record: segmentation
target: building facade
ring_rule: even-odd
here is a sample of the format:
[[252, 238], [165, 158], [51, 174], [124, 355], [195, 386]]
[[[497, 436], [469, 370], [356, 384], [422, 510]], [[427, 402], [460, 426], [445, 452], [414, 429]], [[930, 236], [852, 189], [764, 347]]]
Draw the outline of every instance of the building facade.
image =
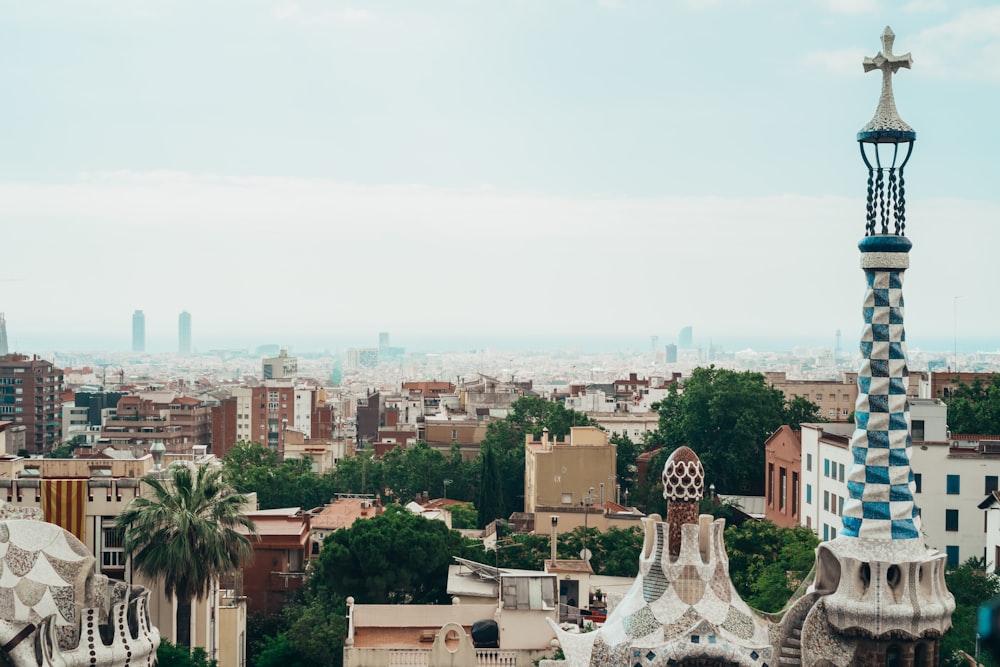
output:
[[145, 317], [142, 310], [135, 310], [132, 316], [132, 352], [145, 352]]
[[63, 372], [47, 361], [34, 356], [11, 354], [0, 357], [0, 419], [7, 420], [25, 428], [24, 445], [30, 454], [43, 454], [49, 452], [62, 441], [62, 404]]

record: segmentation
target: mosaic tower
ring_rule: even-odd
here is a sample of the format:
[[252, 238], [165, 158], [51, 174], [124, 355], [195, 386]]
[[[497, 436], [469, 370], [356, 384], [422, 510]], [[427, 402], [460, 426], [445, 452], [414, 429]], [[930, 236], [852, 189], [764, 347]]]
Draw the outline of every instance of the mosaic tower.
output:
[[892, 53], [894, 35], [888, 27], [882, 35], [883, 49], [875, 58], [865, 58], [864, 71], [882, 71], [882, 92], [874, 118], [857, 134], [862, 156], [868, 169], [866, 233], [859, 245], [867, 287], [863, 308], [864, 327], [861, 338], [862, 363], [858, 375], [859, 392], [855, 410], [857, 427], [850, 442], [854, 461], [848, 479], [849, 498], [843, 512], [843, 535], [884, 539], [915, 539], [919, 537], [919, 517], [913, 498], [913, 476], [910, 466], [910, 421], [907, 397], [908, 381], [904, 326], [903, 275], [909, 264], [910, 241], [905, 237], [904, 167], [909, 158], [917, 134], [900, 118], [895, 106], [891, 76], [901, 67], [911, 67], [911, 55], [897, 56]]
[[[854, 657], [848, 664], [906, 664], [921, 667], [938, 663], [938, 639], [950, 626], [955, 601], [944, 584], [945, 555], [925, 547], [921, 534], [919, 510], [914, 501], [914, 477], [910, 466], [911, 426], [907, 397], [908, 379], [904, 326], [903, 274], [908, 267], [911, 243], [906, 235], [904, 171], [917, 134], [899, 117], [893, 96], [892, 77], [899, 69], [911, 67], [911, 56], [893, 54], [894, 33], [887, 27], [882, 35], [882, 51], [863, 62], [865, 72], [880, 70], [883, 88], [874, 117], [856, 136], [868, 171], [865, 234], [859, 245], [866, 286], [862, 312], [864, 321], [860, 344], [862, 360], [858, 375], [859, 394], [856, 405], [856, 428], [850, 441], [853, 460], [847, 483], [849, 496], [842, 513], [843, 528], [838, 538], [818, 546], [815, 591], [825, 594], [810, 612], [801, 635], [843, 644]], [[823, 658], [830, 648], [815, 651], [803, 641], [802, 654], [804, 664]], [[816, 632], [807, 632], [811, 622]]]

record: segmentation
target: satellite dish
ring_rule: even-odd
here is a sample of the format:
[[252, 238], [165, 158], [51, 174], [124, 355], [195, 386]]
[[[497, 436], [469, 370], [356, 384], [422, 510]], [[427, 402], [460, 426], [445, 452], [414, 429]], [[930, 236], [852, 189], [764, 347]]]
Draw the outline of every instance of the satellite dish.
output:
[[592, 554], [590, 550], [584, 547], [579, 553], [580, 558], [586, 562], [588, 562], [592, 558]]

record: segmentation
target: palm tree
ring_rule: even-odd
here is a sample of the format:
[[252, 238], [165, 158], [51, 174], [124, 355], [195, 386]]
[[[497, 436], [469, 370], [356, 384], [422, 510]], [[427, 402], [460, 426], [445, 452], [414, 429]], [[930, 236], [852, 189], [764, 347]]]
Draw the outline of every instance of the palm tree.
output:
[[150, 476], [142, 480], [152, 491], [152, 496], [137, 496], [117, 518], [116, 525], [124, 534], [124, 551], [130, 556], [135, 570], [154, 580], [162, 580], [168, 599], [178, 598], [176, 617], [177, 631], [176, 644], [190, 646], [191, 603], [195, 598], [202, 599], [209, 594], [213, 580], [235, 572], [252, 559], [253, 553], [250, 539], [237, 530], [242, 526], [251, 537], [256, 537], [255, 524], [241, 512], [248, 496], [237, 493], [222, 480], [222, 468], [200, 466], [195, 474], [188, 466], [178, 465], [168, 469], [164, 479]]

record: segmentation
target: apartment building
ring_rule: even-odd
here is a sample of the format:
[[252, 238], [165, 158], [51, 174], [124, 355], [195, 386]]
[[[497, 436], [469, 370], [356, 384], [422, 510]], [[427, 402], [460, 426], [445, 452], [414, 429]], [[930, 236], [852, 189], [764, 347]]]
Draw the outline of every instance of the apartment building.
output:
[[292, 380], [270, 380], [259, 386], [234, 388], [229, 398], [223, 399], [213, 411], [212, 428], [217, 453], [223, 453], [238, 440], [259, 442], [284, 453], [288, 431], [296, 431], [307, 439], [313, 438], [322, 440], [331, 438], [335, 423], [335, 412], [333, 406], [327, 405], [325, 391], [320, 388], [296, 385]]
[[104, 422], [98, 443], [111, 445], [117, 448], [146, 450], [155, 442], [163, 442], [167, 452], [191, 454], [197, 450], [204, 451], [211, 447], [212, 423], [212, 408], [196, 398], [176, 395], [172, 392], [154, 391], [120, 397], [115, 415], [108, 415]]
[[791, 527], [800, 524], [802, 460], [802, 451], [801, 430], [794, 430], [785, 424], [765, 441], [765, 462], [766, 468], [765, 491], [765, 518], [782, 527]]
[[[610, 443], [607, 433], [597, 427], [571, 427], [570, 434], [562, 441], [553, 440], [546, 428], [538, 441], [530, 434], [526, 434], [524, 485], [526, 514], [535, 514], [534, 526], [547, 526], [553, 515], [567, 514], [566, 520], [559, 519], [559, 530], [569, 530], [571, 525], [584, 525], [590, 523], [590, 514], [596, 514], [594, 521], [606, 515], [605, 504], [614, 500], [616, 495], [616, 446]], [[570, 514], [579, 521], [570, 521]]]
[[787, 402], [799, 397], [807, 399], [817, 405], [821, 416], [831, 422], [846, 422], [854, 410], [858, 395], [857, 372], [845, 372], [839, 380], [788, 379], [785, 372], [764, 372], [766, 382], [783, 393]]
[[24, 427], [24, 445], [30, 454], [45, 454], [62, 442], [62, 408], [63, 370], [54, 367], [52, 363], [34, 356], [9, 354], [0, 357], [0, 418]]

